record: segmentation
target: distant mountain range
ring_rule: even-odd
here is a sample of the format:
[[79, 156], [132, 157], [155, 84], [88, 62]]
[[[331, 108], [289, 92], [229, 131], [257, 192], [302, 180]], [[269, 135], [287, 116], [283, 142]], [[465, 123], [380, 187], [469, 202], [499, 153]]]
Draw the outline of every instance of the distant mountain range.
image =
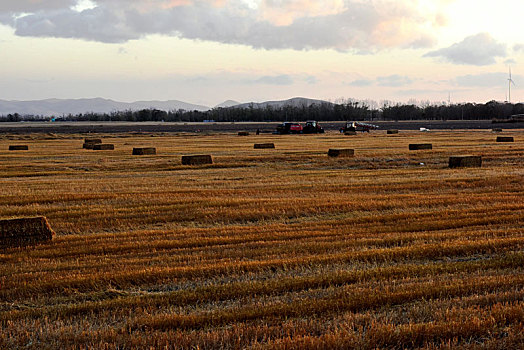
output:
[[52, 99], [28, 101], [10, 101], [0, 100], [0, 115], [12, 114], [17, 113], [21, 115], [28, 115], [59, 116], [71, 114], [76, 115], [90, 112], [97, 113], [108, 113], [116, 111], [133, 110], [138, 110], [151, 108], [169, 111], [179, 109], [205, 111], [210, 109], [206, 106], [196, 105], [176, 100], [162, 101], [139, 101], [130, 103], [114, 101], [109, 99], [95, 98], [91, 99]]
[[[206, 106], [192, 104], [177, 100], [161, 101], [140, 101], [129, 103], [100, 98], [93, 98], [91, 99], [53, 99], [26, 101], [14, 101], [0, 100], [0, 115], [4, 115], [17, 113], [21, 115], [58, 116], [66, 115], [70, 114], [74, 115], [88, 113], [108, 113], [116, 111], [150, 109], [148, 108], [170, 111], [170, 110], [205, 111], [212, 109]], [[279, 101], [270, 101], [259, 103], [241, 103], [231, 100], [226, 101], [213, 108], [265, 108], [269, 106], [276, 108], [287, 106], [299, 107], [303, 106], [307, 107], [313, 104], [330, 103], [320, 100], [297, 97], [291, 99]]]
[[299, 97], [295, 97], [287, 100], [273, 101], [268, 101], [260, 103], [254, 103], [254, 102], [239, 104], [231, 107], [238, 108], [266, 108], [269, 106], [275, 108], [280, 108], [288, 106], [291, 107], [308, 107], [314, 104], [320, 105], [321, 104], [332, 104], [326, 101]]

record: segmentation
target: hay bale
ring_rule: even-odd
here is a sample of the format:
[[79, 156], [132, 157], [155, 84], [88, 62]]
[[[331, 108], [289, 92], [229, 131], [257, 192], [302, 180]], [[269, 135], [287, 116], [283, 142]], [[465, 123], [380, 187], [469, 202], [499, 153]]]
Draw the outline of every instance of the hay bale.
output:
[[431, 150], [432, 148], [432, 144], [409, 144], [409, 150]]
[[84, 143], [98, 144], [102, 143], [102, 139], [98, 138], [85, 138], [84, 141]]
[[94, 149], [95, 144], [93, 143], [84, 143], [82, 147], [84, 148], [82, 149], [90, 149], [90, 150]]
[[345, 130], [344, 135], [352, 136], [357, 135], [356, 131], [346, 131]]
[[502, 132], [502, 128], [494, 128], [493, 127], [492, 132]]
[[135, 155], [155, 155], [156, 153], [156, 148], [150, 147], [147, 147], [143, 148], [133, 148], [132, 154]]
[[274, 149], [275, 147], [274, 143], [261, 143], [257, 144], [254, 144], [254, 149]]
[[482, 161], [482, 157], [480, 156], [466, 155], [462, 155], [458, 156], [450, 156], [449, 159], [449, 168], [466, 167], [481, 167]]
[[52, 240], [55, 233], [51, 228], [46, 218], [42, 216], [38, 217], [21, 218], [0, 220], [0, 247], [8, 247], [33, 245], [37, 243], [44, 242]]
[[329, 157], [353, 157], [354, 155], [354, 149], [329, 149], [328, 154]]
[[391, 130], [387, 130], [387, 134], [397, 134], [400, 132], [396, 129], [389, 129]]
[[496, 142], [514, 142], [514, 138], [509, 136], [499, 136], [496, 138]]
[[94, 144], [93, 146], [93, 150], [113, 150], [115, 149], [114, 144]]
[[191, 156], [182, 156], [182, 164], [185, 165], [198, 165], [209, 164], [213, 164], [213, 163], [211, 155], [193, 155]]
[[238, 131], [238, 136], [249, 136], [249, 132], [245, 131], [240, 131], [239, 133]]
[[23, 150], [27, 150], [29, 149], [28, 145], [9, 145], [9, 151]]

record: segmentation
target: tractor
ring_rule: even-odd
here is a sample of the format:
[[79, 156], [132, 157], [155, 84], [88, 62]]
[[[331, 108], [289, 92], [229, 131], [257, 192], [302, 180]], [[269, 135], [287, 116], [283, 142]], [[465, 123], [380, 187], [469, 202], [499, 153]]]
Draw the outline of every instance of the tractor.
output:
[[305, 134], [309, 134], [324, 133], [324, 130], [317, 121], [307, 121], [304, 127], [303, 128], [303, 133]]
[[367, 123], [352, 121], [354, 122], [346, 122], [346, 126], [340, 130], [342, 131], [340, 132], [346, 132], [351, 131], [355, 132], [357, 131], [366, 132], [370, 132], [370, 130], [374, 130], [379, 128], [379, 126]]

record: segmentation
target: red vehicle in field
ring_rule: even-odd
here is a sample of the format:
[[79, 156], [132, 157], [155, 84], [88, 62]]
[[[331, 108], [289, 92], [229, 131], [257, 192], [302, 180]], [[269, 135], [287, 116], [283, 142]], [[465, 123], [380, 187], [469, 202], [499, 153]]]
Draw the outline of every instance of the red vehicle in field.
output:
[[290, 122], [285, 122], [277, 126], [276, 134], [299, 134], [303, 132], [303, 128], [301, 124]]
[[303, 133], [306, 134], [311, 134], [324, 133], [324, 130], [317, 121], [307, 121], [304, 127], [303, 128]]

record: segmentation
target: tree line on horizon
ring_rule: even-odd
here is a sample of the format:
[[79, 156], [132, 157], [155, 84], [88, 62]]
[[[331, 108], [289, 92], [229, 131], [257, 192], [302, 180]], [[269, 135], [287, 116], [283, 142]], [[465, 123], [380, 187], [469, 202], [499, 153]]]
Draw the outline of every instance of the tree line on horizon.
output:
[[[139, 122], [154, 121], [177, 122], [202, 122], [206, 121], [223, 122], [238, 122], [247, 121], [256, 122], [301, 121], [311, 120], [324, 121], [358, 120], [367, 121], [435, 120], [479, 120], [508, 119], [513, 115], [524, 114], [524, 103], [514, 104], [491, 101], [484, 104], [469, 103], [446, 105], [434, 105], [418, 106], [414, 104], [407, 104], [385, 105], [380, 108], [371, 108], [366, 104], [355, 102], [349, 102], [337, 104], [329, 103], [315, 104], [308, 106], [285, 106], [277, 108], [270, 106], [263, 108], [217, 108], [206, 111], [193, 111], [179, 110], [167, 111], [156, 109], [144, 109], [136, 111], [127, 110], [108, 113], [87, 113], [72, 115], [72, 114], [56, 117], [55, 120], [66, 121], [124, 121]], [[37, 116], [25, 116], [15, 113], [2, 116], [0, 116], [0, 122], [35, 121], [49, 120], [49, 117]]]

